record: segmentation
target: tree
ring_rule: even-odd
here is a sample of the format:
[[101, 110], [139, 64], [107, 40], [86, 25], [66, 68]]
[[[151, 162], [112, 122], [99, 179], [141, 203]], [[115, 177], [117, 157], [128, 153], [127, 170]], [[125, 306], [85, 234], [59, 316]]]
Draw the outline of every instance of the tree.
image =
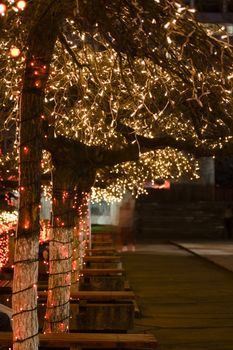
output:
[[[63, 138], [65, 151], [68, 155], [68, 165], [76, 164], [77, 156], [69, 150], [79, 147], [79, 182], [91, 171], [90, 181], [97, 168], [114, 166], [113, 156], [119, 155], [118, 161], [137, 159], [140, 154], [154, 148], [172, 147], [201, 155], [212, 155], [218, 152], [231, 152], [232, 148], [232, 67], [232, 49], [228, 43], [219, 41], [207, 33], [201, 25], [197, 24], [191, 12], [180, 3], [166, 0], [111, 1], [101, 0], [87, 2], [79, 0], [77, 11], [72, 12], [75, 7], [73, 0], [67, 2], [39, 1], [31, 3], [20, 22], [27, 26], [22, 38], [26, 48], [26, 68], [21, 92], [20, 147], [20, 174], [21, 200], [19, 216], [19, 230], [17, 235], [14, 298], [14, 307], [16, 311], [14, 332], [20, 341], [16, 342], [15, 349], [27, 348], [25, 337], [33, 350], [37, 345], [35, 313], [29, 318], [24, 309], [19, 311], [20, 288], [31, 288], [33, 299], [30, 309], [34, 310], [36, 305], [36, 293], [32, 287], [36, 279], [39, 225], [38, 210], [40, 191], [40, 164], [45, 121], [53, 125], [56, 131]], [[25, 265], [30, 269], [35, 266], [31, 279], [26, 285], [17, 285]], [[52, 151], [51, 138], [45, 147], [64, 160], [64, 152], [60, 157], [59, 148]], [[11, 108], [9, 98], [4, 104], [4, 121]], [[17, 247], [24, 242], [30, 245], [24, 250], [25, 256], [17, 256], [21, 250]], [[17, 319], [22, 316], [24, 321], [22, 332], [18, 335]], [[34, 330], [26, 333], [26, 318], [34, 323]], [[48, 74], [53, 56], [53, 73]], [[28, 249], [34, 252], [28, 263]], [[4, 34], [3, 27], [10, 24], [1, 22], [1, 33]], [[59, 41], [54, 52], [56, 39], [59, 35]], [[12, 75], [16, 74], [22, 75], [16, 69]], [[109, 174], [108, 167], [102, 174]], [[129, 151], [129, 159], [126, 159], [126, 151]], [[68, 142], [71, 149], [65, 147]], [[144, 156], [145, 164], [149, 160]], [[62, 22], [66, 18], [73, 19]], [[57, 137], [54, 143], [61, 139]]]
[[53, 228], [51, 232], [49, 247], [49, 272], [47, 309], [45, 319], [44, 332], [48, 333], [55, 332], [53, 333], [63, 332], [69, 330], [69, 321], [70, 315], [69, 306], [71, 279], [72, 249], [74, 222], [74, 197], [75, 179], [73, 176], [74, 172], [69, 171], [69, 168], [55, 164], [56, 168], [53, 178]]
[[[36, 287], [38, 271], [39, 217], [39, 212], [41, 177], [41, 163], [43, 128], [43, 109], [44, 94], [54, 47], [58, 33], [60, 24], [63, 19], [67, 14], [67, 9], [62, 6], [59, 0], [54, 6], [53, 1], [42, 1], [35, 2], [28, 6], [24, 16], [22, 23], [26, 24], [25, 29], [27, 36], [24, 42], [27, 48], [25, 57], [26, 63], [22, 86], [20, 106], [20, 116], [19, 120], [20, 126], [19, 173], [19, 181], [20, 199], [18, 225], [17, 235], [15, 243], [14, 273], [12, 302], [13, 308], [14, 349], [36, 349], [38, 345], [37, 296]], [[69, 0], [67, 3], [69, 12], [71, 3]]]

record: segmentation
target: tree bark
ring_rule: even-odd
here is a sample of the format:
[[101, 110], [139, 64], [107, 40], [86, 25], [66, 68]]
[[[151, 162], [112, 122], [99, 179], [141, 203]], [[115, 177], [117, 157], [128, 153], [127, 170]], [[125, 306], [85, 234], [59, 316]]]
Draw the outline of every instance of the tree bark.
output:
[[25, 75], [24, 75], [21, 99], [20, 118], [20, 142], [19, 185], [20, 198], [18, 228], [15, 244], [15, 261], [12, 304], [13, 310], [13, 350], [34, 350], [38, 349], [38, 340], [37, 298], [36, 285], [38, 278], [38, 261], [39, 239], [40, 228], [39, 223], [39, 213], [41, 178], [41, 163], [43, 128], [43, 115], [44, 93], [48, 77], [50, 65], [59, 27], [66, 13], [61, 1], [55, 1], [42, 0], [39, 2], [33, 2], [25, 9], [25, 21], [27, 18], [28, 32], [28, 39], [26, 45], [27, 49]]
[[72, 247], [74, 224], [74, 179], [71, 172], [67, 168], [57, 166], [54, 172], [53, 187], [53, 214], [51, 235], [49, 245], [49, 271], [48, 292], [47, 307], [44, 326], [44, 333], [54, 333], [69, 332], [70, 305], [69, 303], [70, 295], [72, 260]]
[[[20, 153], [19, 176], [19, 188], [20, 198], [18, 228], [15, 244], [15, 261], [12, 304], [13, 308], [13, 316], [14, 350], [37, 349], [38, 343], [37, 301], [35, 285], [38, 279], [38, 259], [39, 237], [40, 230], [39, 221], [40, 188], [41, 184], [41, 176], [42, 130], [41, 116], [43, 112], [43, 88], [47, 79], [43, 76], [43, 84], [42, 89], [36, 90], [34, 85], [35, 81], [31, 64], [32, 60], [31, 53], [35, 50], [32, 50], [28, 56], [21, 101], [20, 136]], [[46, 53], [46, 68], [47, 66], [47, 51]], [[52, 50], [47, 44], [48, 51]], [[36, 36], [33, 40], [38, 40]]]
[[70, 305], [71, 268], [73, 227], [68, 228], [56, 227], [52, 228], [52, 235], [49, 246], [49, 254], [50, 258], [49, 263], [49, 275], [48, 290], [47, 307], [44, 325], [44, 333], [60, 333], [69, 331]]
[[89, 193], [85, 192], [81, 192], [77, 201], [78, 206], [76, 210], [76, 225], [74, 233], [73, 251], [72, 272], [72, 290], [78, 289], [78, 285], [80, 273], [80, 269], [82, 269], [83, 265], [83, 259], [85, 252], [88, 247], [90, 243], [91, 233], [90, 220]]

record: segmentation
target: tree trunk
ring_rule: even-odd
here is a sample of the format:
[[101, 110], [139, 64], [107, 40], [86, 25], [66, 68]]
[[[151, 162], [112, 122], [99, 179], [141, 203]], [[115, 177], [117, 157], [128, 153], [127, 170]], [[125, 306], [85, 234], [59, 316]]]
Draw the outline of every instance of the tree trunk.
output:
[[86, 250], [89, 246], [90, 240], [90, 221], [89, 194], [85, 192], [82, 192], [80, 197], [77, 201], [76, 218], [76, 226], [74, 232], [73, 252], [72, 271], [72, 290], [78, 289], [78, 285], [80, 273], [80, 269], [82, 269], [83, 265], [83, 259]]
[[71, 276], [72, 254], [72, 247], [74, 224], [74, 179], [68, 169], [57, 167], [54, 173], [53, 190], [53, 218], [50, 242], [49, 245], [49, 273], [48, 292], [47, 307], [44, 326], [44, 333], [53, 333], [69, 332], [70, 305], [69, 301], [70, 297]]
[[39, 223], [39, 210], [40, 198], [41, 176], [42, 130], [41, 117], [43, 110], [43, 99], [41, 93], [35, 93], [33, 85], [32, 70], [29, 61], [26, 70], [21, 101], [20, 140], [19, 189], [20, 194], [19, 217], [17, 234], [15, 244], [13, 294], [12, 302], [13, 310], [13, 314], [14, 350], [37, 349], [38, 343], [37, 301], [35, 285], [38, 279], [38, 259], [39, 237], [40, 228]]
[[74, 237], [72, 247], [72, 265], [71, 284], [71, 291], [75, 291], [79, 290], [79, 284], [80, 270], [82, 267], [82, 259], [80, 255], [80, 244], [82, 244], [82, 241], [80, 236], [79, 235], [78, 223], [76, 223], [74, 230]]
[[50, 258], [49, 263], [49, 273], [48, 292], [47, 307], [44, 326], [44, 333], [54, 333], [69, 332], [70, 303], [71, 269], [73, 227], [62, 228], [54, 227], [52, 230], [52, 235], [49, 246], [49, 254]]
[[13, 316], [13, 330], [14, 350], [38, 350], [38, 345], [37, 292], [36, 291], [36, 285], [38, 278], [38, 261], [39, 239], [40, 228], [39, 223], [39, 213], [41, 178], [41, 167], [43, 114], [44, 92], [48, 77], [49, 69], [56, 40], [59, 26], [64, 15], [65, 15], [61, 3], [57, 1], [53, 12], [51, 6], [55, 6], [53, 1], [43, 0], [39, 2], [34, 2], [27, 7], [25, 15], [25, 21], [28, 14], [28, 24], [29, 30], [27, 44], [24, 46], [28, 48], [26, 59], [26, 65], [23, 83], [20, 110], [20, 142], [19, 189], [20, 195], [19, 216], [17, 234], [15, 244], [13, 294], [12, 298]]

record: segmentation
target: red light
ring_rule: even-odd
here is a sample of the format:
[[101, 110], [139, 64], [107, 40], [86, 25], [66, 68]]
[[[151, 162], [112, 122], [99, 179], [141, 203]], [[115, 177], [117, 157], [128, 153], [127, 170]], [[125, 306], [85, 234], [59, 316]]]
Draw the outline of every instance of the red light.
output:
[[23, 151], [26, 155], [27, 153], [28, 155], [29, 149], [26, 145], [23, 149]]
[[40, 88], [42, 84], [41, 80], [37, 79], [39, 80], [36, 80], [34, 84], [36, 88]]
[[26, 220], [24, 225], [24, 229], [28, 229], [29, 227], [29, 222], [30, 221]]

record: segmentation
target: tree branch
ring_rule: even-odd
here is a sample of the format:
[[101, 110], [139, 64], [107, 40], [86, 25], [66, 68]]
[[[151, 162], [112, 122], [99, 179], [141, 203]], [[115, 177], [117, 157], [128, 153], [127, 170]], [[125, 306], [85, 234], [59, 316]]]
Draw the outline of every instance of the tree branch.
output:
[[84, 67], [88, 67], [88, 65], [86, 64], [81, 64], [77, 59], [75, 54], [69, 45], [64, 35], [60, 32], [59, 32], [58, 36], [59, 40], [61, 43], [65, 48], [72, 58], [74, 62], [80, 70], [81, 69]]
[[165, 135], [154, 138], [148, 138], [140, 135], [136, 135], [133, 129], [125, 125], [118, 125], [120, 132], [125, 135], [129, 143], [120, 149], [114, 150], [110, 150], [100, 146], [89, 146], [75, 140], [68, 139], [62, 136], [55, 138], [50, 137], [45, 142], [44, 148], [51, 152], [55, 164], [59, 164], [76, 169], [87, 167], [90, 167], [95, 169], [107, 166], [112, 166], [129, 161], [136, 161], [139, 159], [140, 153], [145, 153], [154, 150], [162, 149], [169, 147], [192, 154], [196, 157], [207, 157], [217, 155], [225, 155], [232, 154], [233, 150], [233, 142], [226, 143], [225, 145], [220, 145], [217, 147], [210, 147], [210, 144], [196, 144], [191, 140], [184, 140], [176, 139], [169, 135]]

